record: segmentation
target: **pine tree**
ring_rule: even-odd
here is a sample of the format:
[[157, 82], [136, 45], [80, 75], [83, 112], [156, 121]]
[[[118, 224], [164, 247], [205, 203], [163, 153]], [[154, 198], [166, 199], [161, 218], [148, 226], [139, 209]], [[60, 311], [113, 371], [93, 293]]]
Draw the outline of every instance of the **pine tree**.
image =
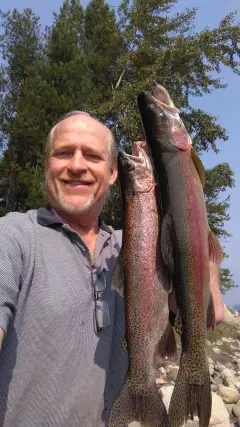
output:
[[119, 32], [115, 14], [108, 4], [103, 0], [91, 0], [88, 5], [85, 12], [85, 26], [86, 42], [85, 49], [86, 51], [88, 64], [91, 71], [92, 90], [90, 100], [92, 110], [97, 114], [99, 106], [104, 102], [112, 98], [113, 89], [116, 85], [119, 77], [116, 65], [116, 61], [120, 58], [124, 51], [123, 38]]
[[[221, 21], [218, 27], [212, 30], [206, 29], [198, 33], [194, 33], [194, 18], [196, 13], [196, 9], [187, 9], [181, 13], [173, 14], [177, 0], [153, 0], [146, 2], [142, 0], [123, 0], [119, 8], [120, 30], [124, 40], [124, 45], [127, 51], [117, 62], [118, 72], [123, 74], [121, 84], [113, 91], [112, 98], [100, 107], [99, 113], [101, 116], [115, 114], [115, 120], [114, 124], [120, 147], [128, 151], [131, 146], [131, 141], [143, 139], [139, 114], [136, 103], [137, 94], [142, 90], [151, 90], [153, 82], [157, 81], [167, 88], [178, 108], [180, 108], [182, 117], [187, 128], [192, 137], [193, 143], [199, 154], [207, 150], [218, 151], [217, 142], [220, 138], [226, 142], [228, 138], [226, 130], [216, 121], [214, 116], [192, 106], [191, 101], [193, 97], [198, 97], [227, 86], [220, 82], [221, 66], [230, 67], [234, 73], [240, 74], [240, 64], [239, 57], [240, 29], [236, 22], [234, 13], [227, 16]], [[228, 210], [229, 206], [229, 199], [219, 202], [219, 194], [234, 185], [233, 174], [229, 165], [223, 164], [207, 172], [206, 200], [208, 209], [209, 222], [219, 238], [225, 236], [224, 224], [229, 218]], [[233, 285], [229, 272], [222, 269], [223, 289]]]
[[[1, 138], [5, 146], [5, 150], [0, 162], [0, 196], [1, 198], [0, 207], [2, 215], [12, 210], [25, 210], [25, 200], [28, 194], [28, 190], [23, 173], [24, 168], [29, 166], [34, 167], [37, 163], [37, 151], [35, 145], [34, 135], [31, 134], [29, 122], [31, 120], [32, 108], [32, 104], [27, 104], [25, 96], [27, 94], [22, 90], [27, 80], [36, 74], [36, 64], [42, 59], [42, 43], [38, 21], [39, 19], [30, 9], [26, 9], [21, 14], [15, 9], [10, 13], [0, 14], [2, 32], [1, 39], [1, 53], [6, 64], [2, 68], [2, 73], [3, 79], [1, 87], [0, 126]], [[18, 114], [20, 104], [24, 104], [25, 114]], [[35, 155], [31, 157], [31, 148], [35, 151]], [[34, 86], [34, 92], [38, 89]]]
[[90, 95], [92, 88], [89, 69], [85, 52], [85, 39], [84, 16], [84, 11], [78, 0], [65, 0], [60, 10], [60, 14], [54, 14], [54, 21], [53, 26], [50, 32], [46, 50], [49, 63], [49, 77], [52, 85], [58, 93], [59, 101], [56, 110], [56, 115], [59, 119], [65, 113], [71, 110], [80, 109], [85, 109], [88, 104]]

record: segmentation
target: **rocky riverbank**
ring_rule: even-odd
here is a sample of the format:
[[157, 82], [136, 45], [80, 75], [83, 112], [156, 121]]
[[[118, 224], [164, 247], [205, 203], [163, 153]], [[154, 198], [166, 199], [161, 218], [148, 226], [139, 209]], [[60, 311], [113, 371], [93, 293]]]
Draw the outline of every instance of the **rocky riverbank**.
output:
[[[207, 342], [207, 349], [210, 377], [211, 375], [212, 399], [212, 410], [210, 426], [219, 427], [227, 427], [240, 426], [240, 318], [236, 315], [234, 316], [226, 312], [225, 322], [213, 332], [210, 333]], [[165, 363], [158, 367], [156, 371], [156, 383], [162, 396], [167, 409], [168, 409], [179, 367], [179, 360], [180, 352], [179, 350], [178, 358], [175, 363]], [[190, 427], [196, 427], [199, 425], [197, 416], [193, 421], [189, 421], [185, 426]], [[140, 427], [140, 423], [134, 422], [129, 425], [129, 427]]]

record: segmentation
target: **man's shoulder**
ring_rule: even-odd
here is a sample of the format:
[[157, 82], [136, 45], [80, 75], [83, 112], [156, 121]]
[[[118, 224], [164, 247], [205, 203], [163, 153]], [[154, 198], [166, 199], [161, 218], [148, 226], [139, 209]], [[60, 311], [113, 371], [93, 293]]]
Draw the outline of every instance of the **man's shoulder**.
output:
[[2, 228], [17, 229], [22, 229], [31, 228], [33, 223], [38, 221], [37, 220], [37, 210], [29, 210], [28, 212], [22, 213], [16, 211], [7, 213], [4, 217], [0, 217], [0, 227]]
[[122, 230], [120, 229], [117, 230], [110, 226], [109, 227], [110, 229], [114, 240], [121, 246], [122, 242]]

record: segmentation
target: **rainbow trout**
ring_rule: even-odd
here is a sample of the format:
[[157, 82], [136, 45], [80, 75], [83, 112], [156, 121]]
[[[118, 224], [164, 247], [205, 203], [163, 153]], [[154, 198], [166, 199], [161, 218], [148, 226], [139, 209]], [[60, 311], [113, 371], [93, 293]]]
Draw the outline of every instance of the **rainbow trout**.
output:
[[128, 155], [121, 151], [118, 156], [119, 168], [119, 177], [122, 193], [124, 216], [123, 239], [122, 248], [120, 256], [123, 268], [126, 324], [126, 338], [129, 355], [129, 369], [124, 383], [114, 403], [110, 414], [109, 427], [123, 427], [133, 421], [139, 421], [143, 427], [168, 427], [168, 416], [160, 394], [155, 383], [154, 357], [161, 347], [161, 343], [167, 342], [175, 343], [175, 338], [168, 322], [168, 280], [165, 276], [165, 270], [161, 262], [158, 252], [159, 218], [156, 200], [155, 187], [155, 181], [150, 160], [144, 147], [141, 143], [134, 143], [132, 151], [133, 155]]
[[182, 325], [181, 335], [182, 349], [179, 370], [169, 408], [169, 419], [170, 427], [179, 427], [194, 415], [199, 416], [199, 427], [208, 427], [210, 418], [212, 400], [210, 378], [205, 346], [205, 341], [207, 325], [215, 323], [214, 312], [210, 290], [210, 260], [217, 263], [221, 261], [221, 248], [214, 234], [209, 228], [203, 190], [204, 172], [201, 162], [192, 148], [191, 139], [167, 91], [161, 85], [155, 85], [154, 96], [144, 91], [138, 95], [138, 105], [147, 142], [151, 155], [159, 185], [159, 194], [164, 214], [161, 235], [161, 251], [164, 262], [171, 274]]

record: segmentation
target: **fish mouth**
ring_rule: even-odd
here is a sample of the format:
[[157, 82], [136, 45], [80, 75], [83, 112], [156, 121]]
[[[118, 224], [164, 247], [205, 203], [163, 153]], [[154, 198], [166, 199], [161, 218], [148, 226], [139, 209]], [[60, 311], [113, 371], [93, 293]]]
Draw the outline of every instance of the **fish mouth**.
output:
[[157, 84], [154, 88], [153, 94], [147, 91], [140, 92], [137, 98], [137, 101], [139, 109], [142, 114], [146, 113], [146, 109], [156, 113], [159, 117], [167, 119], [169, 116], [173, 115], [174, 118], [176, 118], [176, 115], [179, 115], [179, 111], [174, 105], [169, 95], [165, 89], [161, 85]]
[[148, 151], [148, 147], [146, 143], [143, 141], [136, 141], [138, 142], [133, 142], [132, 147], [132, 154], [128, 154], [124, 151], [120, 151], [118, 155], [120, 161], [125, 169], [129, 172], [135, 171], [138, 172], [142, 172], [144, 169], [152, 172], [153, 168], [152, 165]]
[[137, 100], [138, 108], [140, 113], [143, 131], [145, 135], [146, 140], [148, 144], [153, 140], [154, 140], [156, 135], [162, 136], [166, 132], [168, 131], [170, 119], [164, 103], [153, 96], [150, 92], [146, 91], [142, 91], [137, 95]]
[[167, 90], [159, 84], [155, 82], [153, 85], [153, 94], [147, 91], [140, 92], [137, 98], [138, 108], [140, 112], [143, 130], [147, 141], [151, 149], [156, 150], [156, 145], [158, 145], [160, 150], [165, 151], [174, 150], [189, 151], [192, 144], [191, 139], [180, 117], [179, 111], [175, 106]]
[[167, 90], [161, 85], [157, 82], [153, 82], [153, 97], [155, 101], [156, 104], [160, 107], [167, 110], [170, 113], [174, 113], [178, 114], [180, 113], [179, 109], [176, 108]]

